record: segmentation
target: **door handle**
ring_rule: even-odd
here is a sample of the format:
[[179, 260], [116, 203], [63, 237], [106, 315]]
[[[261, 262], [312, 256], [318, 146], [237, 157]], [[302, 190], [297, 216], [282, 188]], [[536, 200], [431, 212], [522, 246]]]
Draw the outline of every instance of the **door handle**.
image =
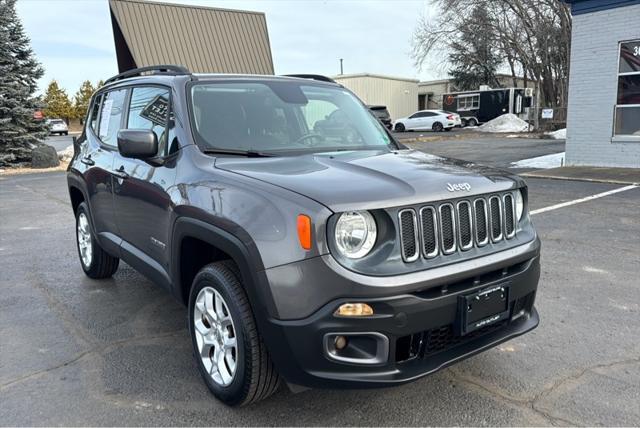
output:
[[81, 163], [85, 164], [86, 165], [91, 166], [95, 165], [95, 161], [91, 159], [91, 154], [80, 159]]
[[125, 179], [129, 178], [129, 174], [125, 172], [124, 167], [125, 166], [120, 166], [120, 168], [112, 172], [113, 175], [121, 179]]

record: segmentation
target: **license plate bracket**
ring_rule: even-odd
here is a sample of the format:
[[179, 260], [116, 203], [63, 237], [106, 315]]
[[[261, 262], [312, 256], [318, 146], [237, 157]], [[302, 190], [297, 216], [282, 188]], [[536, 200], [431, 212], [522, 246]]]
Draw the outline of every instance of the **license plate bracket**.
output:
[[500, 283], [502, 284], [493, 285], [468, 295], [458, 297], [457, 334], [464, 335], [479, 329], [499, 322], [508, 318], [509, 314], [509, 283]]

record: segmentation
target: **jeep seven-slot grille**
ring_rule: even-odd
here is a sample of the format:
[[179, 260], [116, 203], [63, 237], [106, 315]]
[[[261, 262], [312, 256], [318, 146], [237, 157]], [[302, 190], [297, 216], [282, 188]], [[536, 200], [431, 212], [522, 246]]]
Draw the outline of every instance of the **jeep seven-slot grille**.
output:
[[400, 226], [400, 240], [404, 262], [413, 262], [421, 256], [425, 258], [431, 258], [441, 255], [445, 256], [460, 251], [464, 252], [474, 247], [482, 247], [490, 241], [496, 243], [506, 239], [512, 239], [515, 235], [516, 228], [514, 199], [511, 193], [487, 195], [460, 201], [455, 204], [445, 201], [416, 208], [410, 208], [402, 209], [398, 215]]

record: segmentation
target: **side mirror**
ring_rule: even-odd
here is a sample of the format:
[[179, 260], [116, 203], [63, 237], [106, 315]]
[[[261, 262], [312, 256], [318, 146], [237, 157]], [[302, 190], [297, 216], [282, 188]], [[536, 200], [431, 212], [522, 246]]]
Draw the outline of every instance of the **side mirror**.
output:
[[147, 159], [155, 157], [158, 152], [158, 143], [156, 134], [152, 130], [129, 129], [118, 130], [117, 138], [118, 148], [121, 155], [128, 158]]

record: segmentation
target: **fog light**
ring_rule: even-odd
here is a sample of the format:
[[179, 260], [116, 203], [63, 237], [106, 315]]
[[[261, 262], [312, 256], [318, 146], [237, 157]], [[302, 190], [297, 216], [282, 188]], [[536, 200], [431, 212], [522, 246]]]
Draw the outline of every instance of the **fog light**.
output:
[[364, 303], [345, 303], [338, 308], [333, 315], [339, 316], [352, 317], [366, 316], [370, 316], [374, 313], [372, 308], [368, 304]]
[[337, 350], [341, 350], [345, 348], [347, 345], [347, 338], [344, 336], [338, 336], [335, 338], [334, 345]]

